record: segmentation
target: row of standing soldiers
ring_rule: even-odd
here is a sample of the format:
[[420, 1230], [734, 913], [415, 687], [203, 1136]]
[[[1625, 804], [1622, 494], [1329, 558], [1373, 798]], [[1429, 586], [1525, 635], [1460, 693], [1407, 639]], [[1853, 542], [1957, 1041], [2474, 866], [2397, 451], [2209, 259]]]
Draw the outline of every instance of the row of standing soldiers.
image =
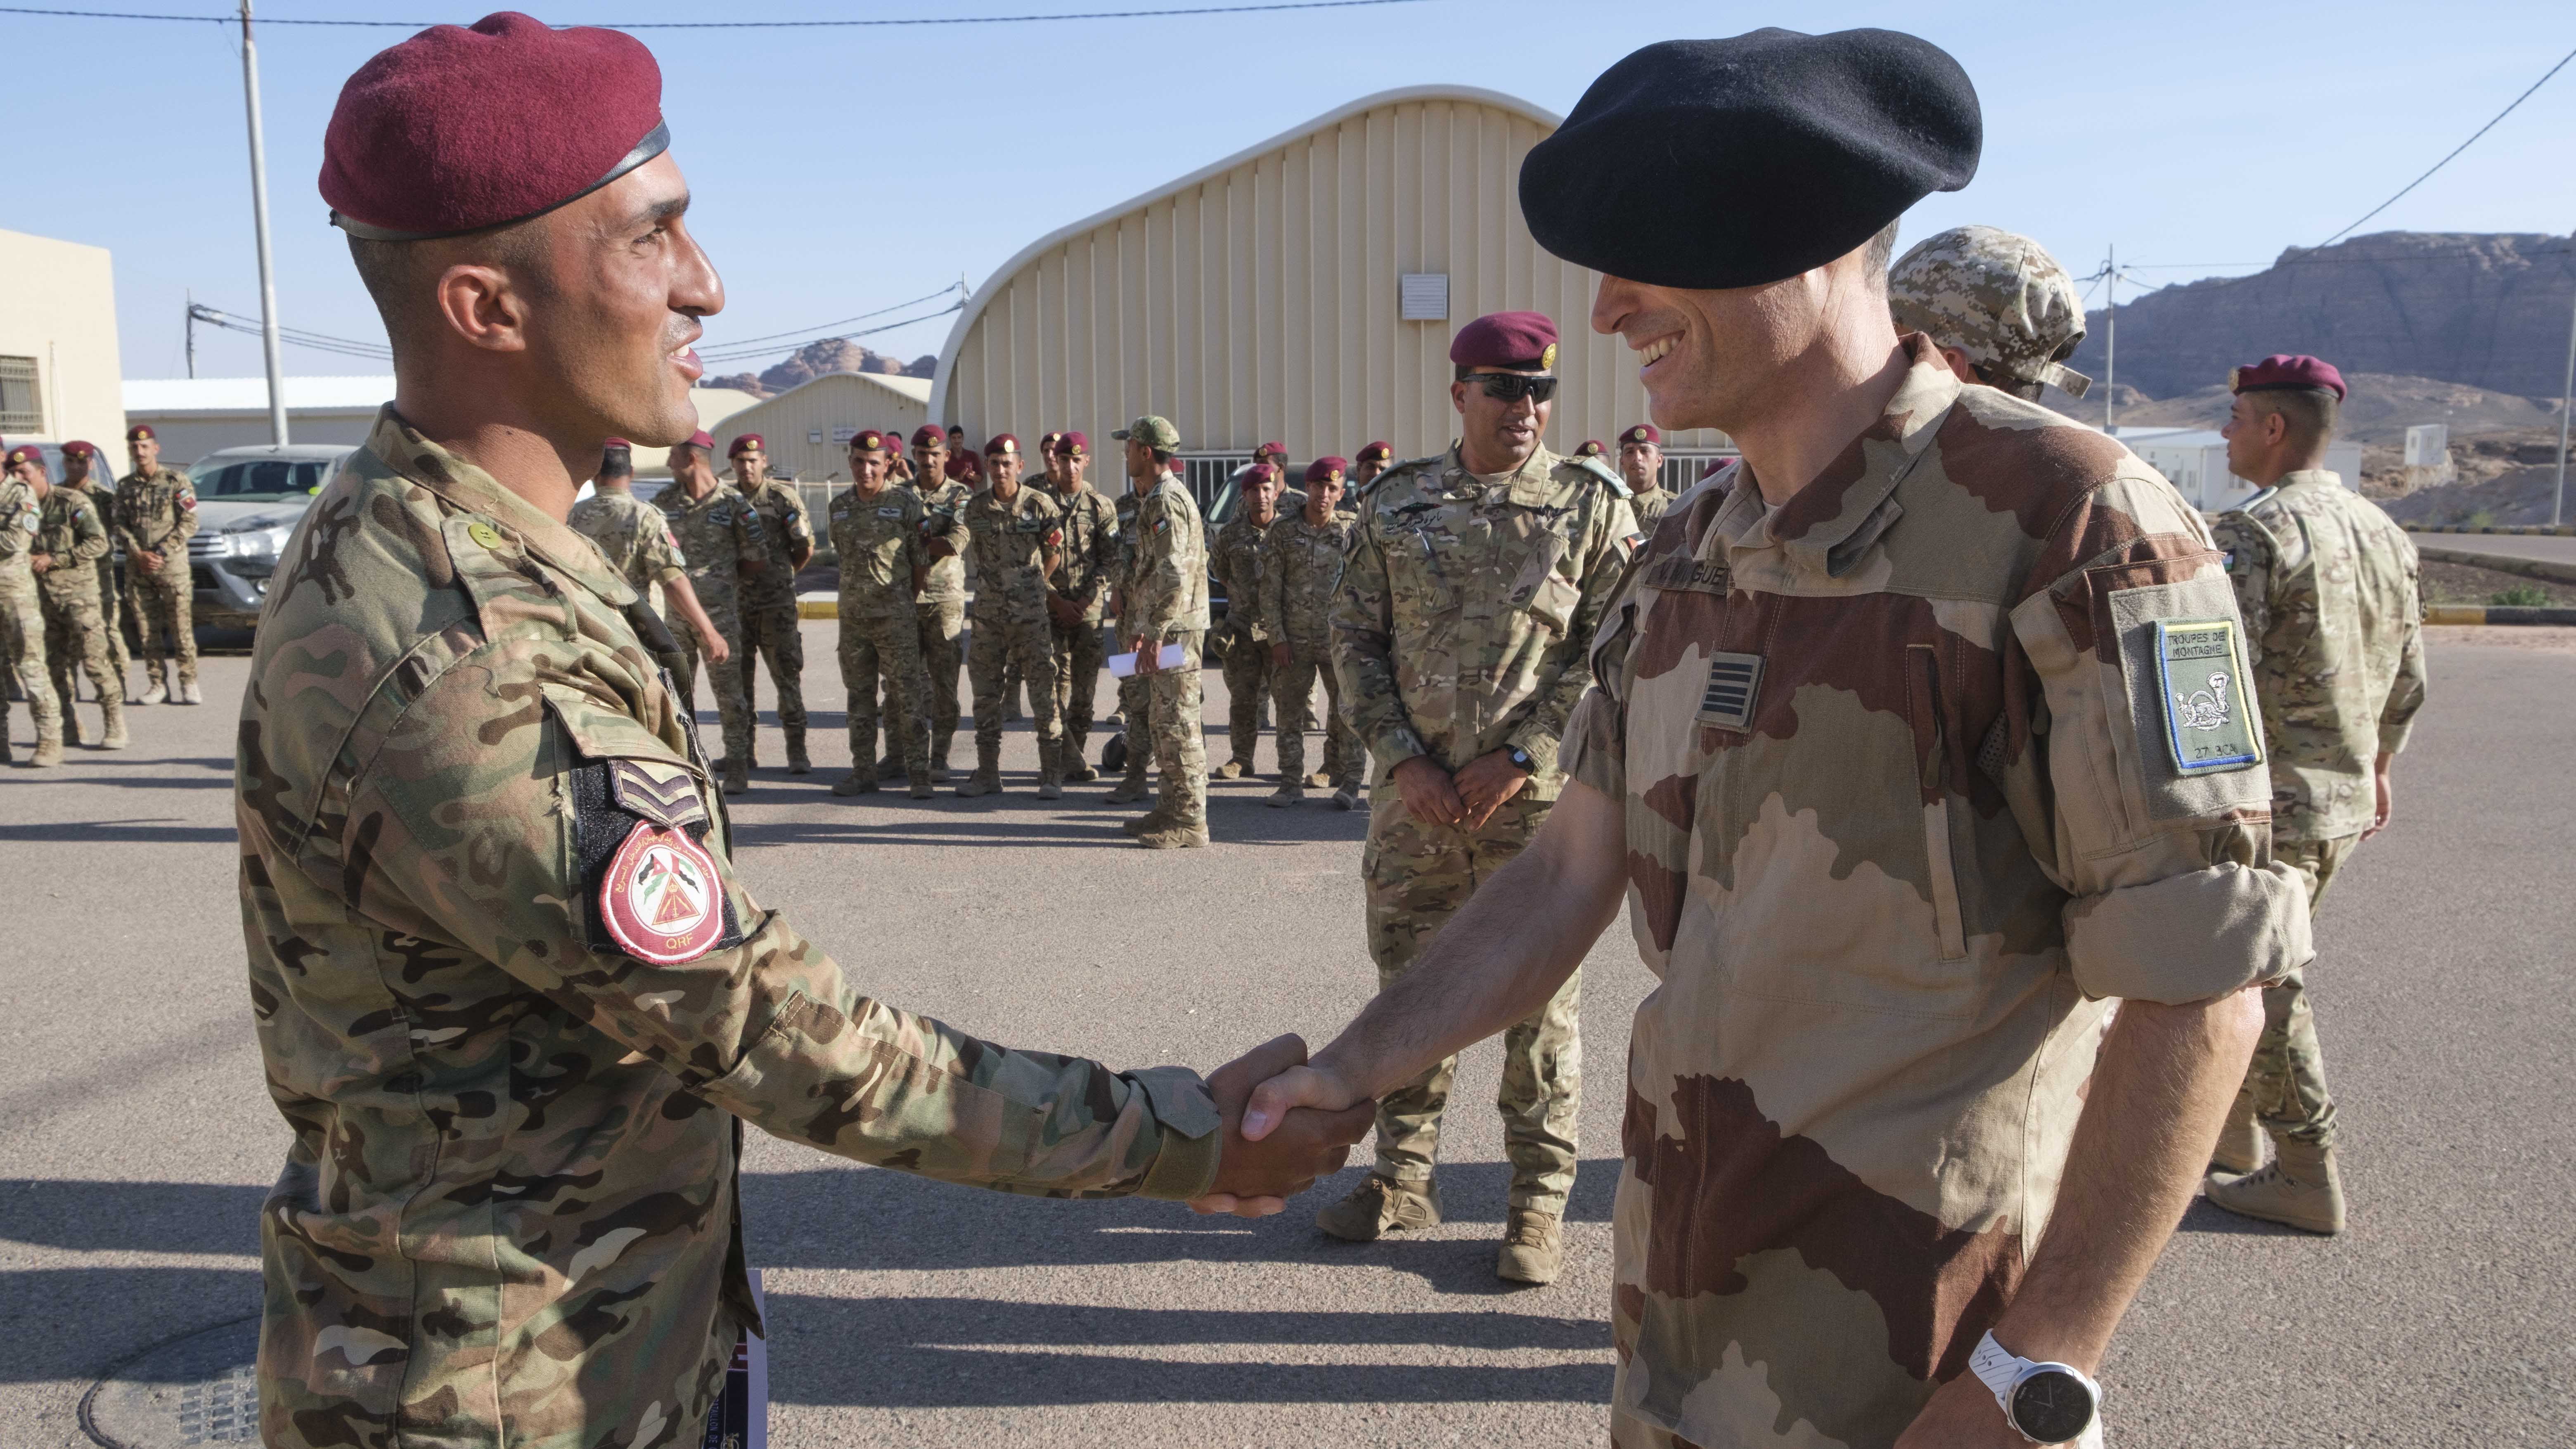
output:
[[[26, 702], [37, 732], [30, 766], [60, 765], [65, 742], [116, 751], [130, 743], [122, 710], [126, 704], [202, 704], [193, 631], [189, 541], [198, 529], [196, 496], [187, 474], [160, 464], [158, 439], [149, 425], [136, 425], [126, 433], [131, 471], [111, 489], [98, 448], [78, 439], [61, 445], [63, 478], [55, 482], [43, 446], [23, 443], [0, 452], [6, 471], [0, 478], [0, 652], [5, 652], [10, 698]], [[102, 715], [98, 732], [86, 736], [78, 721], [75, 666], [86, 676]], [[140, 696], [127, 697], [127, 664], [138, 653], [145, 662], [149, 685]], [[0, 703], [0, 763], [11, 762], [5, 703]], [[136, 636], [130, 651], [125, 632], [129, 623]], [[124, 564], [123, 588], [118, 583], [119, 554]]]

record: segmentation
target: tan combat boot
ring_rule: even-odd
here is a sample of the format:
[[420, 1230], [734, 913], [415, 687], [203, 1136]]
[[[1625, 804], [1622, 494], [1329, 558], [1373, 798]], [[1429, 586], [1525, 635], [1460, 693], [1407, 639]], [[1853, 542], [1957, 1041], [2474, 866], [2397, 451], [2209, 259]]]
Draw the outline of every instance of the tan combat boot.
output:
[[1267, 799], [1266, 803], [1273, 808], [1284, 808], [1302, 802], [1305, 797], [1305, 787], [1302, 781], [1293, 779], [1278, 787]]
[[1169, 849], [1202, 848], [1210, 844], [1210, 837], [1204, 821], [1190, 822], [1173, 817], [1159, 828], [1143, 832], [1138, 835], [1138, 844], [1149, 849]]
[[786, 731], [786, 746], [789, 774], [794, 775], [804, 775], [811, 772], [811, 765], [807, 750], [805, 731], [799, 728]]
[[1510, 1210], [1507, 1228], [1496, 1262], [1497, 1276], [1506, 1281], [1537, 1285], [1552, 1283], [1562, 1270], [1564, 1251], [1561, 1219], [1556, 1215], [1535, 1209], [1514, 1207]]
[[1125, 804], [1142, 800], [1149, 793], [1148, 762], [1132, 754], [1120, 783], [1103, 797], [1104, 803]]
[[122, 699], [113, 693], [101, 699], [104, 732], [98, 748], [110, 751], [127, 749], [130, 743], [122, 713]]
[[1142, 836], [1162, 829], [1174, 823], [1174, 818], [1167, 805], [1160, 803], [1145, 814], [1122, 822], [1121, 829], [1130, 836]]
[[60, 766], [64, 758], [60, 724], [58, 720], [49, 727], [40, 723], [37, 744], [28, 762], [31, 767], [41, 768]]
[[204, 699], [198, 682], [194, 679], [184, 679], [173, 687], [173, 702], [188, 705], [201, 705]]
[[2279, 1154], [2273, 1162], [2242, 1177], [2208, 1182], [2204, 1193], [2213, 1204], [2240, 1215], [2281, 1223], [2313, 1233], [2329, 1235], [2339, 1233], [2346, 1225], [2346, 1213], [2332, 1148], [2285, 1138], [2275, 1143]]
[[2251, 1094], [2240, 1091], [2232, 1103], [2213, 1151], [2210, 1166], [2212, 1172], [2239, 1175], [2251, 1173], [2263, 1164], [2265, 1136], [2257, 1121]]
[[1036, 794], [1040, 800], [1056, 800], [1062, 797], [1061, 778], [1062, 769], [1061, 742], [1040, 741], [1041, 758], [1040, 781]]
[[961, 797], [970, 798], [1002, 793], [1003, 788], [999, 775], [998, 759], [999, 749], [997, 745], [988, 750], [979, 748], [977, 769], [971, 777], [959, 785], [956, 793]]
[[1319, 770], [1308, 774], [1303, 782], [1310, 787], [1317, 788], [1329, 788], [1333, 783], [1331, 775], [1325, 771]]
[[1336, 1238], [1353, 1242], [1372, 1242], [1389, 1230], [1420, 1229], [1438, 1225], [1442, 1219], [1437, 1181], [1397, 1182], [1373, 1173], [1345, 1199], [1321, 1210], [1315, 1219], [1319, 1229]]
[[159, 705], [169, 700], [169, 688], [165, 681], [163, 667], [155, 663], [147, 669], [149, 685], [139, 699], [139, 703], [146, 705]]
[[1254, 772], [1250, 763], [1238, 757], [1230, 760], [1210, 773], [1213, 778], [1227, 780], [1248, 777]]

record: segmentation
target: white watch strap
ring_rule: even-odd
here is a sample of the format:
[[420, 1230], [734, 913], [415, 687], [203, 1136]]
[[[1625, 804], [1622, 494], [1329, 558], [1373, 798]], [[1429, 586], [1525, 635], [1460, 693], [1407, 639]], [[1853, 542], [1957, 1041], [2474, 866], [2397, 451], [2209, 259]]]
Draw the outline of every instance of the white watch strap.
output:
[[2011, 1353], [2000, 1345], [1989, 1331], [1981, 1339], [1969, 1361], [1969, 1367], [1994, 1395], [2009, 1417], [2009, 1394], [2018, 1376], [2031, 1362]]

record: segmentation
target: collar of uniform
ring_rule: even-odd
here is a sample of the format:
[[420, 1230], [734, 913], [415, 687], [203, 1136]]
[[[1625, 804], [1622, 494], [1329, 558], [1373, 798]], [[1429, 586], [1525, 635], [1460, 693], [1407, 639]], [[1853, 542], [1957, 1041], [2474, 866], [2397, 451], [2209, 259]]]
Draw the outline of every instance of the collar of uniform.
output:
[[1448, 453], [1441, 481], [1444, 495], [1493, 487], [1507, 492], [1511, 502], [1528, 506], [1543, 506], [1552, 500], [1558, 489], [1551, 476], [1554, 468], [1563, 460], [1543, 444], [1537, 445], [1523, 463], [1497, 483], [1489, 485], [1466, 465], [1463, 458], [1463, 444], [1454, 444]]
[[2293, 471], [2285, 474], [2272, 485], [2275, 490], [2284, 490], [2296, 486], [2314, 484], [2335, 488], [2343, 486], [2340, 475], [2328, 469], [2307, 469]]
[[[1760, 527], [1742, 542], [1753, 548], [1776, 543], [1797, 565], [1834, 576], [1851, 565], [1844, 544], [1869, 542], [1855, 537], [1883, 508], [1894, 509], [1890, 496], [1928, 446], [1962, 387], [1930, 342], [1919, 334], [1908, 334], [1900, 343], [1910, 364], [1880, 418], [1856, 436], [1818, 476], [1784, 504], [1765, 510]], [[1760, 501], [1758, 480], [1744, 464], [1733, 492]], [[1894, 519], [1879, 517], [1872, 538]]]
[[635, 592], [587, 539], [540, 511], [485, 472], [410, 428], [388, 403], [382, 410], [365, 446], [396, 474], [422, 486], [461, 509], [486, 515], [518, 537], [526, 548], [557, 570], [572, 577], [612, 606], [622, 607], [637, 600]]

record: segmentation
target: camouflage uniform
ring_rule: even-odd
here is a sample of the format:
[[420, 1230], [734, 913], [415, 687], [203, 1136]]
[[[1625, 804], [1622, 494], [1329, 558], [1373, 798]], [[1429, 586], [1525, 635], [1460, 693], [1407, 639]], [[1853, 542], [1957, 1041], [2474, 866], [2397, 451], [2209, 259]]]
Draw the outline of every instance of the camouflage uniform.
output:
[[[1539, 448], [1512, 474], [1488, 482], [1467, 471], [1458, 451], [1397, 465], [1373, 481], [1362, 500], [1331, 619], [1343, 710], [1375, 761], [1369, 832], [1362, 863], [1370, 950], [1383, 988], [1399, 979], [1476, 888], [1526, 847], [1562, 788], [1557, 742], [1590, 677], [1583, 653], [1629, 553], [1634, 524], [1618, 483], [1600, 467]], [[1575, 1175], [1580, 1066], [1578, 970], [1537, 1014], [1507, 1030], [1501, 1108], [1513, 1174], [1510, 1205], [1559, 1216]], [[1522, 790], [1480, 826], [1442, 826], [1413, 819], [1391, 774], [1397, 765], [1421, 755], [1452, 772], [1493, 750], [1525, 749], [1534, 767]], [[1377, 1123], [1377, 1174], [1419, 1187], [1431, 1180], [1455, 1058], [1382, 1097]]]
[[1293, 784], [1305, 781], [1305, 733], [1313, 728], [1312, 695], [1319, 675], [1327, 695], [1325, 770], [1335, 788], [1356, 789], [1365, 765], [1364, 753], [1341, 707], [1341, 681], [1332, 661], [1330, 617], [1354, 520], [1337, 512], [1320, 527], [1308, 524], [1302, 505], [1274, 521], [1261, 540], [1261, 616], [1276, 642], [1285, 642], [1292, 652], [1288, 663], [1274, 668], [1271, 679], [1276, 711], [1276, 747], [1282, 780]]
[[[2115, 441], [1990, 388], [1962, 386], [1923, 337], [1912, 337], [1909, 370], [1879, 419], [1788, 503], [1770, 508], [1739, 462], [1731, 490], [1696, 489], [1643, 548], [1597, 636], [1592, 690], [1566, 732], [1565, 770], [1624, 811], [1630, 925], [1658, 984], [1634, 1016], [1615, 1227], [1613, 1443], [1621, 1449], [1728, 1444], [1889, 1445], [2007, 1307], [2049, 1220], [2109, 997], [2190, 1003], [2277, 976], [2309, 954], [2303, 894], [2294, 871], [2271, 857], [2268, 803], [2232, 646], [2236, 606], [2203, 522], [2162, 479]], [[2167, 674], [2238, 676], [2234, 706], [2170, 702]]]
[[1630, 490], [1629, 501], [1640, 532], [1651, 534], [1678, 495], [1658, 485], [1644, 490]]
[[[89, 496], [110, 533], [112, 549], [97, 560], [101, 619], [107, 643], [110, 669], [122, 693], [131, 657], [124, 638], [123, 619], [130, 611], [122, 607], [122, 591], [119, 586], [114, 546], [115, 490], [93, 480], [73, 486]], [[93, 456], [91, 480], [100, 479], [100, 462]]]
[[1083, 606], [1082, 623], [1067, 625], [1050, 618], [1050, 633], [1066, 765], [1070, 771], [1082, 765], [1093, 720], [1097, 683], [1107, 652], [1101, 623], [1109, 583], [1119, 575], [1118, 515], [1110, 500], [1086, 482], [1078, 493], [1053, 495], [1064, 519], [1058, 570], [1050, 582], [1055, 595]]
[[1123, 592], [1122, 641], [1145, 640], [1147, 649], [1178, 642], [1184, 651], [1180, 663], [1138, 676], [1129, 729], [1131, 743], [1137, 738], [1139, 713], [1162, 779], [1159, 811], [1177, 828], [1205, 830], [1207, 773], [1203, 733], [1202, 641], [1209, 622], [1207, 537], [1202, 515], [1185, 485], [1167, 470], [1138, 498]]
[[[1261, 544], [1265, 528], [1252, 523], [1249, 509], [1239, 501], [1234, 517], [1218, 530], [1210, 547], [1212, 572], [1225, 586], [1227, 600], [1226, 629], [1220, 668], [1228, 690], [1230, 764], [1240, 763], [1246, 776], [1254, 773], [1262, 707], [1270, 692], [1273, 635], [1261, 613]], [[1303, 494], [1295, 494], [1295, 504], [1282, 500], [1280, 510], [1303, 506]]]
[[[29, 486], [17, 478], [0, 475], [0, 650], [17, 685], [24, 693], [40, 742], [60, 738], [61, 713], [48, 668], [45, 625], [36, 578], [29, 563], [42, 523], [42, 509]], [[0, 746], [7, 740], [7, 691], [0, 687]]]
[[[168, 688], [175, 699], [182, 684], [193, 685], [197, 678], [197, 654], [192, 625], [193, 581], [188, 542], [198, 530], [197, 499], [185, 473], [157, 464], [150, 474], [132, 473], [120, 481], [114, 493], [113, 537], [127, 559], [128, 604], [132, 610], [148, 677]], [[137, 558], [144, 551], [163, 556], [165, 563], [159, 573], [146, 572]]]
[[[1128, 782], [1143, 782], [1154, 755], [1147, 730], [1146, 677], [1132, 674], [1118, 681], [1118, 699], [1126, 761], [1124, 773]], [[1116, 498], [1116, 578], [1123, 582], [1132, 570], [1135, 550], [1135, 518], [1139, 497], [1132, 489]], [[1130, 640], [1123, 629], [1124, 615], [1122, 609], [1118, 645], [1121, 651]]]
[[761, 522], [768, 560], [762, 573], [745, 580], [742, 610], [744, 649], [743, 675], [746, 704], [756, 727], [757, 661], [765, 655], [778, 698], [778, 718], [793, 758], [803, 758], [808, 719], [800, 682], [804, 660], [796, 594], [794, 553], [811, 550], [815, 536], [797, 485], [766, 477], [757, 490], [746, 496]]
[[85, 490], [55, 484], [40, 505], [41, 528], [32, 551], [51, 555], [51, 566], [36, 578], [44, 622], [45, 651], [50, 667], [53, 690], [62, 708], [67, 740], [79, 736], [74, 679], [75, 663], [89, 680], [100, 702], [109, 736], [119, 734], [124, 690], [112, 673], [99, 592], [97, 561], [107, 556], [112, 542], [93, 498]]
[[1046, 555], [1062, 542], [1061, 514], [1048, 488], [1022, 483], [1006, 505], [989, 488], [972, 496], [964, 510], [976, 584], [973, 611], [971, 675], [978, 772], [989, 780], [996, 774], [1003, 730], [1002, 708], [1007, 668], [1015, 667], [1029, 686], [1030, 707], [1039, 746], [1041, 780], [1051, 784], [1060, 778], [1059, 737], [1052, 641], [1045, 602], [1048, 593]]
[[[2377, 505], [2343, 486], [2336, 474], [2319, 470], [2292, 472], [2213, 525], [2245, 623], [2254, 688], [2260, 703], [2270, 767], [2273, 828], [2280, 855], [2308, 875], [2312, 910], [2376, 813], [2375, 756], [2401, 751], [2426, 694], [2417, 557], [2413, 544]], [[2246, 1084], [2259, 1118], [2274, 1136], [2331, 1147], [2336, 1123], [2301, 967], [2265, 989], [2266, 1024]]]
[[2070, 276], [2036, 240], [1990, 227], [1971, 225], [1935, 234], [1909, 249], [1889, 271], [1890, 314], [1900, 330], [1925, 333], [1936, 346], [1962, 351], [1984, 382], [2036, 402], [2045, 383], [2080, 399], [2089, 389], [2089, 378], [2063, 365], [2087, 335], [2081, 299]]
[[[878, 688], [881, 681], [892, 707], [888, 749], [916, 788], [927, 788], [930, 776], [926, 715], [931, 687], [921, 656], [913, 572], [925, 563], [924, 515], [918, 493], [890, 483], [870, 498], [853, 487], [832, 497], [826, 526], [839, 563], [838, 608], [838, 657], [845, 693], [854, 780], [871, 780], [877, 768]], [[937, 534], [962, 550], [967, 540], [963, 523], [951, 518]]]
[[669, 1449], [694, 1443], [740, 1331], [760, 1328], [745, 1274], [738, 1181], [742, 1123], [849, 1158], [954, 1182], [1034, 1195], [1191, 1197], [1214, 1181], [1220, 1120], [1200, 1081], [1174, 1067], [1121, 1074], [1081, 1058], [1012, 1051], [865, 996], [832, 959], [747, 891], [730, 857], [730, 827], [688, 720], [637, 627], [659, 636], [625, 584], [576, 535], [386, 412], [364, 449], [316, 496], [277, 576], [245, 698], [235, 792], [250, 999], [271, 1093], [294, 1138], [261, 1216], [265, 1297], [258, 1380], [266, 1444], [499, 1444], [539, 1449]]
[[[961, 552], [931, 564], [927, 584], [920, 593], [916, 610], [922, 654], [930, 684], [929, 711], [933, 768], [944, 773], [960, 714], [958, 691], [963, 658], [965, 564]], [[924, 538], [945, 536], [952, 525], [961, 521], [973, 491], [964, 482], [949, 480], [927, 489], [915, 487], [924, 509]]]
[[[667, 581], [686, 576], [686, 564], [662, 511], [624, 491], [606, 490], [575, 503], [569, 513], [567, 525], [590, 540], [656, 614], [670, 621], [662, 590]], [[673, 627], [684, 632], [688, 626], [680, 623]]]
[[[765, 563], [767, 552], [760, 520], [738, 491], [720, 481], [703, 499], [691, 500], [687, 488], [676, 481], [656, 494], [651, 505], [662, 512], [685, 563], [685, 568], [700, 605], [732, 651], [723, 663], [706, 662], [703, 668], [716, 699], [728, 766], [747, 770], [752, 748], [752, 727], [742, 681], [744, 662], [740, 609], [745, 564]], [[691, 628], [677, 631], [683, 660], [675, 680], [684, 709], [695, 715], [695, 685], [706, 648]]]

